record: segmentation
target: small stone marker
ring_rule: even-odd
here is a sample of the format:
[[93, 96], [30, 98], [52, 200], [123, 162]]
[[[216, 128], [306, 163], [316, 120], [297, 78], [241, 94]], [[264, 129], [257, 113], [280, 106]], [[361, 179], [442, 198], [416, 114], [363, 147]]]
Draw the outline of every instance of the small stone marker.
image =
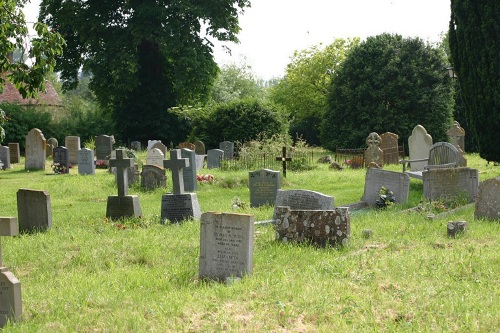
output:
[[193, 192], [197, 190], [197, 183], [196, 170], [197, 172], [196, 165], [196, 156], [194, 150], [183, 148], [181, 151], [181, 158], [187, 158], [189, 162], [188, 166], [183, 168], [183, 173], [184, 191], [189, 192]]
[[229, 278], [239, 278], [252, 273], [253, 261], [254, 233], [254, 215], [224, 213], [208, 212], [201, 215], [200, 246], [199, 269], [199, 277], [203, 279], [211, 279], [221, 281], [225, 281]]
[[19, 189], [17, 193], [17, 204], [19, 227], [19, 232], [23, 233], [24, 232], [45, 231], [52, 227], [52, 223], [51, 204], [50, 195], [47, 191], [27, 189]]
[[136, 151], [141, 151], [142, 149], [141, 142], [139, 141], [132, 141], [131, 144], [131, 149], [135, 150]]
[[94, 151], [88, 148], [82, 148], [78, 153], [78, 173], [81, 175], [94, 175], [95, 173]]
[[[424, 159], [429, 158], [430, 149], [433, 144], [433, 140], [424, 127], [420, 125], [418, 125], [413, 128], [411, 136], [408, 138], [409, 160]], [[426, 160], [421, 162], [411, 162], [411, 171], [423, 171], [428, 162]]]
[[19, 143], [10, 143], [8, 144], [10, 156], [10, 163], [14, 164], [20, 162], [20, 148]]
[[483, 218], [491, 220], [500, 220], [500, 177], [496, 177], [484, 181], [479, 184], [478, 193], [477, 199], [475, 203], [475, 212], [474, 214], [475, 218]]
[[3, 164], [2, 169], [9, 169], [11, 168], [10, 161], [10, 150], [8, 146], [0, 146], [0, 160]]
[[219, 144], [219, 149], [223, 151], [224, 153], [223, 158], [227, 160], [232, 160], [234, 156], [234, 143], [230, 141], [224, 141]]
[[26, 137], [25, 146], [25, 170], [45, 170], [46, 164], [46, 141], [44, 137], [42, 132], [37, 128], [33, 128]]
[[153, 149], [148, 150], [146, 158], [146, 164], [149, 165], [154, 165], [159, 166], [163, 168], [164, 154], [160, 149], [156, 148], [151, 148]]
[[112, 136], [104, 135], [100, 135], [95, 137], [95, 144], [96, 150], [95, 154], [97, 160], [108, 160], [110, 155], [113, 150], [113, 138]]
[[69, 151], [69, 163], [72, 164], [77, 164], [78, 162], [78, 152], [81, 148], [80, 143], [80, 137], [76, 136], [66, 136], [65, 139], [65, 147], [67, 147]]
[[63, 146], [59, 146], [53, 149], [53, 158], [54, 164], [57, 163], [59, 164], [61, 172], [59, 173], [68, 173], [70, 172], [69, 165], [70, 165], [69, 158], [69, 149]]
[[128, 195], [128, 169], [133, 168], [134, 166], [134, 160], [130, 158], [126, 157], [126, 151], [123, 149], [116, 149], [116, 158], [114, 158], [109, 160], [110, 166], [116, 168], [118, 196], [109, 196], [107, 202], [106, 217], [116, 219], [127, 217], [140, 217], [142, 214], [139, 199], [137, 195]]
[[220, 149], [212, 149], [207, 151], [207, 167], [208, 169], [215, 168], [220, 168], [220, 163], [222, 158], [223, 160], [224, 156], [224, 151]]
[[194, 151], [195, 150], [196, 155], [205, 155], [206, 153], [206, 151], [204, 143], [201, 141], [198, 140], [194, 142], [195, 147]]
[[330, 196], [314, 191], [306, 190], [283, 190], [279, 189], [277, 192], [275, 204], [274, 216], [276, 216], [276, 208], [280, 206], [286, 206], [293, 210], [334, 210], [334, 198]]
[[371, 163], [375, 163], [377, 166], [382, 167], [384, 163], [384, 157], [382, 149], [379, 147], [381, 143], [381, 137], [376, 133], [372, 131], [366, 139], [366, 143], [368, 146], [364, 153], [365, 167], [368, 167]]
[[250, 207], [259, 207], [267, 204], [270, 205], [274, 205], [276, 198], [277, 192], [281, 187], [280, 172], [267, 169], [260, 169], [262, 170], [253, 171], [249, 172], [249, 179], [250, 201]]
[[376, 207], [376, 202], [380, 197], [380, 190], [382, 186], [392, 191], [396, 199], [396, 203], [405, 203], [408, 201], [410, 181], [410, 178], [408, 174], [397, 172], [373, 168], [369, 168], [366, 173], [364, 191], [361, 201], [366, 202], [371, 207]]
[[166, 187], [166, 180], [165, 169], [162, 167], [154, 165], [144, 165], [142, 169], [141, 178], [141, 186], [144, 188], [149, 190], [160, 187]]
[[370, 229], [364, 229], [363, 228], [362, 233], [363, 238], [367, 239], [371, 238], [371, 237], [373, 233], [374, 232]]
[[468, 226], [467, 222], [463, 221], [451, 222], [450, 220], [447, 225], [447, 236], [449, 237], [453, 237], [455, 238], [466, 232]]
[[167, 152], [167, 147], [160, 141], [153, 144], [152, 148], [156, 148], [160, 150], [165, 156]]
[[474, 202], [478, 194], [479, 178], [479, 174], [477, 169], [465, 168], [446, 168], [442, 169], [433, 169], [422, 171], [423, 187], [423, 191], [424, 197], [430, 200], [465, 198], [469, 202]]
[[282, 161], [282, 167], [283, 175], [286, 179], [286, 174], [287, 168], [286, 163], [287, 161], [291, 161], [293, 159], [290, 157], [286, 157], [286, 148], [284, 145], [282, 148], [282, 154], [280, 157], [276, 157], [276, 161]]

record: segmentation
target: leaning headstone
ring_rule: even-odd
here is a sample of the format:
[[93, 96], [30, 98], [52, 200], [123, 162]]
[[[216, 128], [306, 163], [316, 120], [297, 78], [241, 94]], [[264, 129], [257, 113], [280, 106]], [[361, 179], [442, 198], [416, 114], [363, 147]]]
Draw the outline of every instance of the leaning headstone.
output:
[[96, 160], [103, 161], [107, 161], [109, 158], [113, 149], [113, 138], [112, 136], [104, 135], [100, 135], [95, 137], [95, 150], [96, 148], [95, 154]]
[[380, 196], [380, 191], [381, 187], [385, 187], [387, 189], [392, 191], [395, 197], [397, 203], [405, 203], [408, 201], [410, 181], [410, 178], [408, 174], [374, 168], [369, 168], [366, 173], [364, 191], [361, 201], [366, 202], [369, 206], [376, 207], [376, 201]]
[[184, 191], [189, 192], [193, 192], [197, 190], [196, 163], [196, 159], [194, 150], [183, 148], [181, 151], [181, 157], [189, 159], [189, 166], [183, 168]]
[[26, 137], [25, 144], [25, 170], [45, 170], [46, 164], [46, 141], [42, 132], [38, 128], [33, 128]]
[[167, 153], [167, 148], [161, 141], [159, 142], [155, 142], [157, 143], [153, 144], [152, 149], [155, 148], [159, 149], [165, 156]]
[[141, 151], [142, 149], [141, 142], [139, 141], [132, 141], [131, 144], [131, 149], [135, 150], [136, 151]]
[[17, 195], [17, 204], [19, 227], [19, 232], [24, 232], [45, 231], [52, 227], [52, 218], [50, 194], [46, 191], [41, 190], [23, 189], [24, 188], [18, 190]]
[[267, 169], [262, 169], [258, 170], [249, 172], [249, 179], [250, 201], [250, 207], [259, 207], [265, 205], [274, 205], [276, 198], [277, 192], [281, 187], [280, 172]]
[[149, 150], [148, 151], [146, 157], [146, 165], [154, 165], [159, 166], [163, 168], [164, 153], [159, 149], [157, 148], [153, 148]]
[[479, 184], [478, 194], [477, 199], [475, 203], [475, 212], [474, 214], [475, 218], [484, 218], [490, 220], [500, 220], [500, 177], [496, 177], [484, 181]]
[[276, 208], [275, 226], [277, 240], [284, 242], [289, 242], [291, 241], [299, 243], [306, 241], [319, 246], [334, 245], [345, 245], [350, 237], [350, 217], [349, 208], [345, 207], [340, 207], [330, 210], [295, 210], [282, 206]]
[[366, 139], [366, 143], [368, 146], [364, 153], [365, 167], [368, 167], [371, 163], [375, 163], [377, 166], [382, 167], [384, 163], [383, 152], [381, 148], [379, 147], [381, 143], [381, 137], [376, 133], [372, 131]]
[[462, 199], [468, 202], [472, 202], [477, 198], [479, 182], [478, 170], [469, 168], [446, 168], [444, 169], [432, 169], [423, 171], [422, 175], [423, 183], [423, 189], [424, 197], [432, 201], [442, 199], [450, 199], [454, 200], [458, 199]]
[[460, 149], [465, 152], [465, 131], [456, 120], [454, 122], [451, 127], [447, 130], [447, 134], [452, 144], [458, 149]]
[[195, 148], [195, 145], [193, 143], [187, 142], [183, 142], [178, 145], [179, 150], [180, 149], [186, 149], [193, 150], [194, 152]]
[[466, 221], [457, 221], [455, 222], [448, 222], [447, 227], [447, 236], [455, 238], [461, 235], [466, 232], [468, 225]]
[[220, 168], [220, 163], [224, 156], [224, 151], [219, 149], [212, 149], [207, 151], [207, 167], [208, 169], [215, 168]]
[[276, 217], [276, 208], [280, 206], [286, 206], [293, 210], [334, 210], [334, 198], [330, 196], [314, 191], [306, 190], [283, 190], [279, 189], [276, 196], [275, 207], [273, 216]]
[[80, 137], [76, 136], [66, 136], [65, 139], [65, 147], [67, 147], [69, 151], [69, 163], [72, 164], [77, 164], [78, 162], [78, 152], [81, 148], [80, 143]]
[[146, 189], [152, 189], [160, 187], [166, 187], [166, 180], [165, 169], [162, 167], [154, 165], [144, 165], [142, 169], [141, 178], [141, 186]]
[[0, 146], [0, 160], [2, 163], [3, 164], [2, 169], [9, 169], [11, 168], [10, 161], [10, 150], [8, 146]]
[[53, 137], [52, 137], [48, 139], [47, 140], [47, 144], [49, 144], [53, 146], [53, 148], [55, 148], [59, 146], [58, 141], [58, 140]]
[[20, 162], [20, 148], [19, 143], [8, 143], [9, 150], [10, 154], [10, 163], [14, 164]]
[[82, 148], [78, 153], [78, 173], [81, 175], [94, 175], [95, 173], [94, 151], [88, 148]]
[[114, 219], [129, 217], [140, 217], [142, 214], [138, 195], [128, 195], [128, 169], [135, 167], [133, 158], [128, 158], [124, 149], [116, 149], [116, 158], [109, 159], [110, 167], [116, 168], [118, 195], [116, 196], [109, 196], [107, 202], [106, 217]]
[[387, 132], [380, 135], [381, 140], [380, 147], [383, 152], [383, 160], [384, 164], [399, 164], [399, 158], [398, 135], [390, 132]]
[[161, 140], [148, 140], [147, 148], [148, 152], [156, 143], [161, 143]]
[[[424, 159], [428, 159], [431, 146], [432, 146], [433, 142], [431, 135], [429, 135], [424, 127], [420, 125], [418, 125], [413, 128], [411, 136], [408, 138], [409, 160]], [[426, 160], [421, 162], [411, 162], [411, 171], [423, 171], [428, 162]]]
[[58, 173], [63, 174], [69, 173], [70, 172], [69, 165], [70, 165], [69, 158], [70, 152], [69, 154], [69, 149], [63, 146], [59, 146], [53, 149], [53, 159], [54, 165], [58, 170], [57, 174]]
[[208, 212], [201, 215], [200, 246], [199, 269], [199, 277], [203, 279], [211, 279], [220, 281], [224, 281], [228, 278], [240, 278], [246, 275], [250, 275], [252, 271], [253, 263], [254, 231], [254, 219], [253, 215]]
[[195, 153], [198, 155], [205, 155], [206, 153], [206, 151], [204, 143], [201, 141], [198, 140], [194, 142], [195, 148]]
[[234, 143], [230, 141], [224, 141], [219, 144], [219, 149], [223, 151], [224, 153], [223, 158], [227, 160], [229, 160], [233, 159], [234, 155]]

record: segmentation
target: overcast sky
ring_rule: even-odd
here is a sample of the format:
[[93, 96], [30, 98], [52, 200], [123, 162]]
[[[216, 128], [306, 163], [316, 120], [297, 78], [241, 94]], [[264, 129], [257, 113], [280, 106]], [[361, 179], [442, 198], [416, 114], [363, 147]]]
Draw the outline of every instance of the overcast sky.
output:
[[[450, 17], [450, 0], [252, 0], [252, 7], [246, 9], [240, 20], [241, 31], [239, 35], [240, 44], [227, 44], [232, 51], [231, 57], [217, 43], [214, 54], [218, 64], [231, 63], [240, 64], [244, 62], [252, 67], [252, 71], [260, 78], [265, 79], [282, 76], [295, 50], [302, 50], [320, 43], [329, 44], [336, 38], [359, 37], [364, 38], [386, 32], [399, 34], [412, 37], [419, 36], [425, 40], [438, 41], [440, 34], [447, 31]], [[36, 20], [40, 0], [32, 0], [25, 14], [28, 21]]]

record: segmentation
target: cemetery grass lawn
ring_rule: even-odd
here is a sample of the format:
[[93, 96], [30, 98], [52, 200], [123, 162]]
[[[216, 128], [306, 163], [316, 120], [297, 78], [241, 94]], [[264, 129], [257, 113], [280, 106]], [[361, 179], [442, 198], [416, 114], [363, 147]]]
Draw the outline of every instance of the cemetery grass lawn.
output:
[[[105, 219], [107, 195], [116, 195], [115, 178], [104, 170], [96, 170], [96, 176], [79, 176], [74, 168], [69, 175], [52, 175], [48, 161], [46, 171], [25, 172], [23, 163], [15, 164], [13, 170], [0, 171], [1, 216], [17, 216], [16, 192], [20, 188], [44, 190], [50, 192], [53, 220], [52, 228], [46, 232], [1, 238], [3, 262], [22, 283], [23, 322], [8, 325], [3, 332], [331, 332], [339, 331], [350, 332], [492, 332], [500, 328], [500, 223], [473, 219], [473, 207], [468, 207], [450, 215], [432, 220], [427, 219], [425, 213], [400, 212], [418, 204], [422, 198], [422, 182], [411, 180], [409, 203], [384, 210], [354, 211], [351, 215], [351, 240], [345, 248], [317, 248], [306, 245], [276, 243], [272, 226], [256, 226], [253, 274], [232, 285], [198, 280], [199, 221], [188, 221], [182, 224], [164, 225], [159, 223], [161, 196], [166, 190], [145, 191], [134, 185], [128, 192], [139, 196], [143, 217], [119, 221]], [[365, 170], [332, 171], [322, 164], [313, 170], [297, 173], [289, 171], [282, 189], [310, 189], [334, 196], [336, 206], [358, 201], [363, 193]], [[231, 211], [235, 197], [247, 204], [237, 212], [254, 214], [256, 221], [271, 219], [273, 207], [249, 208], [248, 171], [225, 172], [203, 169], [216, 176], [214, 184], [201, 184], [197, 193], [202, 211]], [[480, 170], [480, 181], [500, 175], [500, 167], [489, 165], [476, 155], [468, 155], [469, 166]], [[469, 232], [456, 239], [446, 238], [446, 223], [465, 219], [469, 224]], [[362, 237], [362, 229], [374, 230], [369, 240]], [[400, 166], [388, 166], [388, 170], [401, 171]], [[167, 190], [171, 184], [168, 175]]]

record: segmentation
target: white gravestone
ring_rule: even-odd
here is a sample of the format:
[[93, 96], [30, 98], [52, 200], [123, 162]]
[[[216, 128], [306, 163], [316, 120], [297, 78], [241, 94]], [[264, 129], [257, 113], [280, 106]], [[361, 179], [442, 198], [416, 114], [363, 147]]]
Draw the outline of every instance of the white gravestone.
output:
[[164, 154], [163, 153], [160, 149], [156, 148], [151, 148], [153, 149], [148, 150], [146, 158], [146, 164], [149, 165], [154, 165], [158, 166], [163, 167]]
[[[413, 128], [411, 136], [408, 138], [409, 158], [411, 160], [429, 158], [430, 149], [433, 144], [433, 140], [424, 127], [420, 125], [418, 125]], [[426, 160], [421, 162], [411, 162], [411, 171], [423, 171], [425, 166], [429, 163]]]

